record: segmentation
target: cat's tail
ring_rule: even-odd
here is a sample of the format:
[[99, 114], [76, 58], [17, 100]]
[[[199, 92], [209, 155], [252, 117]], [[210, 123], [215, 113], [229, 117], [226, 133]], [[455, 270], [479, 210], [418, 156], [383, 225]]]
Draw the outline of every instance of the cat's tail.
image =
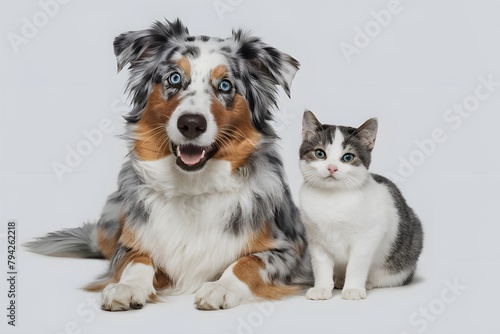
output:
[[82, 227], [64, 229], [59, 231], [51, 232], [45, 236], [26, 243], [23, 245], [29, 251], [40, 254], [51, 256], [85, 258], [104, 258], [98, 243], [98, 229], [96, 223], [84, 223]]

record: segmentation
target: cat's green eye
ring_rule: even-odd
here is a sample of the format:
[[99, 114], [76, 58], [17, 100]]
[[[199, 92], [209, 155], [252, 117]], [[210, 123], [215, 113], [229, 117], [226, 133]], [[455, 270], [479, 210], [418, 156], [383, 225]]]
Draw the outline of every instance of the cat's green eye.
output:
[[341, 160], [346, 163], [349, 163], [353, 161], [355, 156], [354, 155], [350, 153], [347, 153], [342, 156]]
[[324, 159], [326, 158], [326, 154], [323, 150], [319, 149], [318, 148], [315, 152], [315, 157], [318, 159]]

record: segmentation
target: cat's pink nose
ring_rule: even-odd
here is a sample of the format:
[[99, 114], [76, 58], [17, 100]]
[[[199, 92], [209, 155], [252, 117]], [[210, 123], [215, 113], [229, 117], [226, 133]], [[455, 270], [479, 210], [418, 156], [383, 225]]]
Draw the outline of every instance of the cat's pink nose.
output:
[[327, 168], [330, 174], [332, 175], [339, 170], [338, 169], [337, 167], [332, 165], [328, 165]]

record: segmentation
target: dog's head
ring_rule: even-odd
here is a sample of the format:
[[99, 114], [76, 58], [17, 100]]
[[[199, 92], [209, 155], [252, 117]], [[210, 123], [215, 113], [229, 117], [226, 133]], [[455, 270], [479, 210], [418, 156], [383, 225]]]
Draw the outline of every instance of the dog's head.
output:
[[113, 42], [119, 70], [130, 63], [130, 76], [128, 85], [134, 108], [126, 118], [130, 125], [135, 155], [142, 160], [155, 160], [174, 154], [176, 158], [176, 163], [182, 171], [190, 172], [202, 169], [207, 161], [212, 158], [231, 161], [233, 171], [242, 165], [254, 149], [261, 136], [275, 136], [269, 121], [273, 119], [271, 113], [276, 104], [277, 85], [281, 86], [287, 94], [299, 64], [294, 58], [264, 43], [259, 39], [241, 31], [234, 31], [231, 37], [224, 39], [202, 36], [190, 36], [186, 27], [178, 20], [174, 22], [157, 22], [149, 29], [121, 34]]

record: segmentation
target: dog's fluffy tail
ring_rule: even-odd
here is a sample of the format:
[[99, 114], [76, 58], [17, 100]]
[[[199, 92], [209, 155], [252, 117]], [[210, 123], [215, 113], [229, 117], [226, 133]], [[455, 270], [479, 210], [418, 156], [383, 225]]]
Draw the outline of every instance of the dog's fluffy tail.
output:
[[83, 226], [75, 228], [71, 228], [49, 233], [45, 236], [24, 244], [27, 249], [32, 252], [50, 256], [86, 258], [103, 258], [103, 256], [97, 242], [97, 224], [93, 223], [85, 223]]

